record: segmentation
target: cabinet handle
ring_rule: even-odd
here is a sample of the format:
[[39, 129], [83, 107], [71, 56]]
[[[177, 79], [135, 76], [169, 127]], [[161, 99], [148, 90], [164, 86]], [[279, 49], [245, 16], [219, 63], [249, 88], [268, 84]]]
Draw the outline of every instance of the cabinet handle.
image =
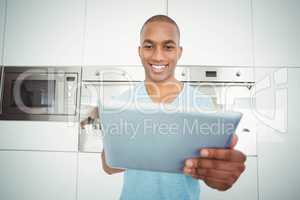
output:
[[252, 132], [249, 130], [251, 129], [246, 128], [243, 128], [242, 131], [248, 133]]

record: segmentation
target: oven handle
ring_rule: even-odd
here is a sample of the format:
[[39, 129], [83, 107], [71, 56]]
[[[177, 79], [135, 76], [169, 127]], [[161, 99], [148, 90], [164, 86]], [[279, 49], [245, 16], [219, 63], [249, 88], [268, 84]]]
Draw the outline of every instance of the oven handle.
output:
[[207, 81], [200, 82], [194, 83], [196, 82], [190, 82], [186, 81], [192, 85], [206, 86], [210, 86], [210, 87], [214, 86], [221, 87], [227, 87], [234, 86], [245, 87], [249, 89], [250, 91], [251, 89], [255, 84], [254, 82], [215, 82], [211, 81], [205, 82]]

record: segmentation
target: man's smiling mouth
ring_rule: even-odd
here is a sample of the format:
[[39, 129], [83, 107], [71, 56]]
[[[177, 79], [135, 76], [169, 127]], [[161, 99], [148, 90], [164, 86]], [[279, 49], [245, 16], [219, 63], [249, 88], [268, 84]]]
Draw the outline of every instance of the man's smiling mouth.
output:
[[150, 64], [152, 71], [157, 72], [155, 73], [163, 72], [167, 67], [167, 65], [163, 65], [159, 64], [159, 65]]

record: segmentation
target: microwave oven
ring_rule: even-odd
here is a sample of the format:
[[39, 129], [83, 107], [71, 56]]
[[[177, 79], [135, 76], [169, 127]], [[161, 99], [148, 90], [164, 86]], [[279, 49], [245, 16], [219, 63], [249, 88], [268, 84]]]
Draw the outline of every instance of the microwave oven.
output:
[[77, 109], [79, 102], [79, 98], [81, 74], [81, 67], [4, 67], [2, 81], [2, 103], [1, 101], [2, 112], [0, 115], [0, 120], [17, 120], [50, 121], [71, 121], [78, 120], [78, 113]]

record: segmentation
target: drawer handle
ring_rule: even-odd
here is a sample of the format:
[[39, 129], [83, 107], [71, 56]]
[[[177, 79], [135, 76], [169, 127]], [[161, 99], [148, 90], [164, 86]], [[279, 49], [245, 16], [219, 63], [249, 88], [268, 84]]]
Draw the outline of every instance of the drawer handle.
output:
[[249, 133], [251, 131], [247, 128], [243, 128], [242, 131], [245, 132]]

